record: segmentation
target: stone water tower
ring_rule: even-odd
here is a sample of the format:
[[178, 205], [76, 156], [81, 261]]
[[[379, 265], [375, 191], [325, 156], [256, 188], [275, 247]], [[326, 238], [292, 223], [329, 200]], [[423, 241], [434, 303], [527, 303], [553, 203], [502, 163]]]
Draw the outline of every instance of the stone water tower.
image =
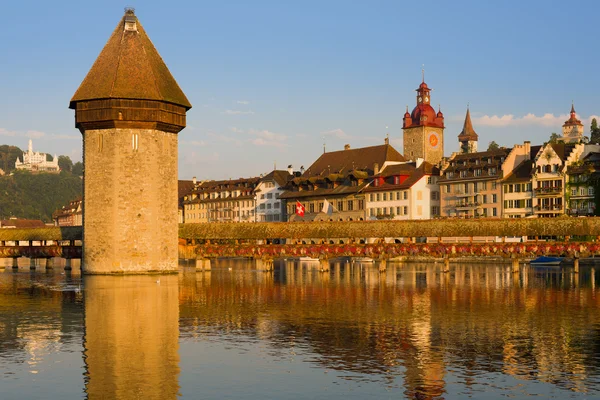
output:
[[76, 126], [83, 135], [84, 184], [83, 247], [82, 271], [89, 274], [142, 273], [176, 271], [178, 266], [178, 133], [186, 126], [186, 113], [191, 105], [150, 40], [132, 9], [127, 10], [72, 99], [69, 107], [75, 110]]

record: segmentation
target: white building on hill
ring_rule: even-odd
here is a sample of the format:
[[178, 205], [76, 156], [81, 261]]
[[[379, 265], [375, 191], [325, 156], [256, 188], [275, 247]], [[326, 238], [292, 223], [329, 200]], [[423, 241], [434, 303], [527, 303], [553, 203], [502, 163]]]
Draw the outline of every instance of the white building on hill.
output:
[[23, 152], [23, 158], [22, 162], [18, 157], [15, 163], [15, 169], [20, 170], [25, 170], [33, 172], [40, 172], [59, 173], [60, 170], [58, 164], [58, 158], [55, 154], [53, 161], [47, 161], [47, 157], [45, 153], [33, 152], [32, 140], [29, 140], [28, 152]]

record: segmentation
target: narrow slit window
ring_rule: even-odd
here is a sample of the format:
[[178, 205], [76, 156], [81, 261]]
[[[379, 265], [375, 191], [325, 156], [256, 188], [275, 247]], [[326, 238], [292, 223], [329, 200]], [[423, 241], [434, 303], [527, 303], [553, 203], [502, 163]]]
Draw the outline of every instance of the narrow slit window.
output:
[[138, 151], [139, 145], [139, 138], [138, 134], [132, 134], [132, 148], [134, 151]]
[[103, 149], [103, 134], [99, 134], [98, 137], [98, 150], [100, 153]]

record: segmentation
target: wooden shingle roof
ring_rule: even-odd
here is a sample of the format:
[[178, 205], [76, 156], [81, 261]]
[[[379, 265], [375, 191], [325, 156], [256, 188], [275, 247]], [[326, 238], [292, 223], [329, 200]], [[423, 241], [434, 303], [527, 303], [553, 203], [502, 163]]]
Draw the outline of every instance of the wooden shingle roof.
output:
[[[190, 109], [191, 105], [187, 98], [173, 77], [134, 13], [132, 9], [128, 9], [78, 89], [71, 100], [69, 108], [74, 109], [77, 102], [89, 100], [118, 98], [123, 99], [150, 100], [162, 101], [175, 104]], [[131, 23], [135, 22], [135, 29], [126, 29], [126, 22]]]

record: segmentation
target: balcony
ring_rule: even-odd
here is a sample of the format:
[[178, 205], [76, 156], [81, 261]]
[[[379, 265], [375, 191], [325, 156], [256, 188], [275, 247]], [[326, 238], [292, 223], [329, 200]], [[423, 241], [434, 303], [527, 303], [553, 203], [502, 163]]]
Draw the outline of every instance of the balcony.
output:
[[534, 189], [534, 192], [536, 196], [558, 196], [563, 194], [563, 188], [561, 187], [539, 187]]
[[563, 211], [563, 206], [560, 204], [555, 204], [553, 205], [539, 205], [534, 207], [534, 212], [537, 213], [562, 213]]
[[475, 209], [481, 206], [481, 203], [477, 202], [460, 202], [456, 204], [455, 207], [458, 210], [470, 210]]

